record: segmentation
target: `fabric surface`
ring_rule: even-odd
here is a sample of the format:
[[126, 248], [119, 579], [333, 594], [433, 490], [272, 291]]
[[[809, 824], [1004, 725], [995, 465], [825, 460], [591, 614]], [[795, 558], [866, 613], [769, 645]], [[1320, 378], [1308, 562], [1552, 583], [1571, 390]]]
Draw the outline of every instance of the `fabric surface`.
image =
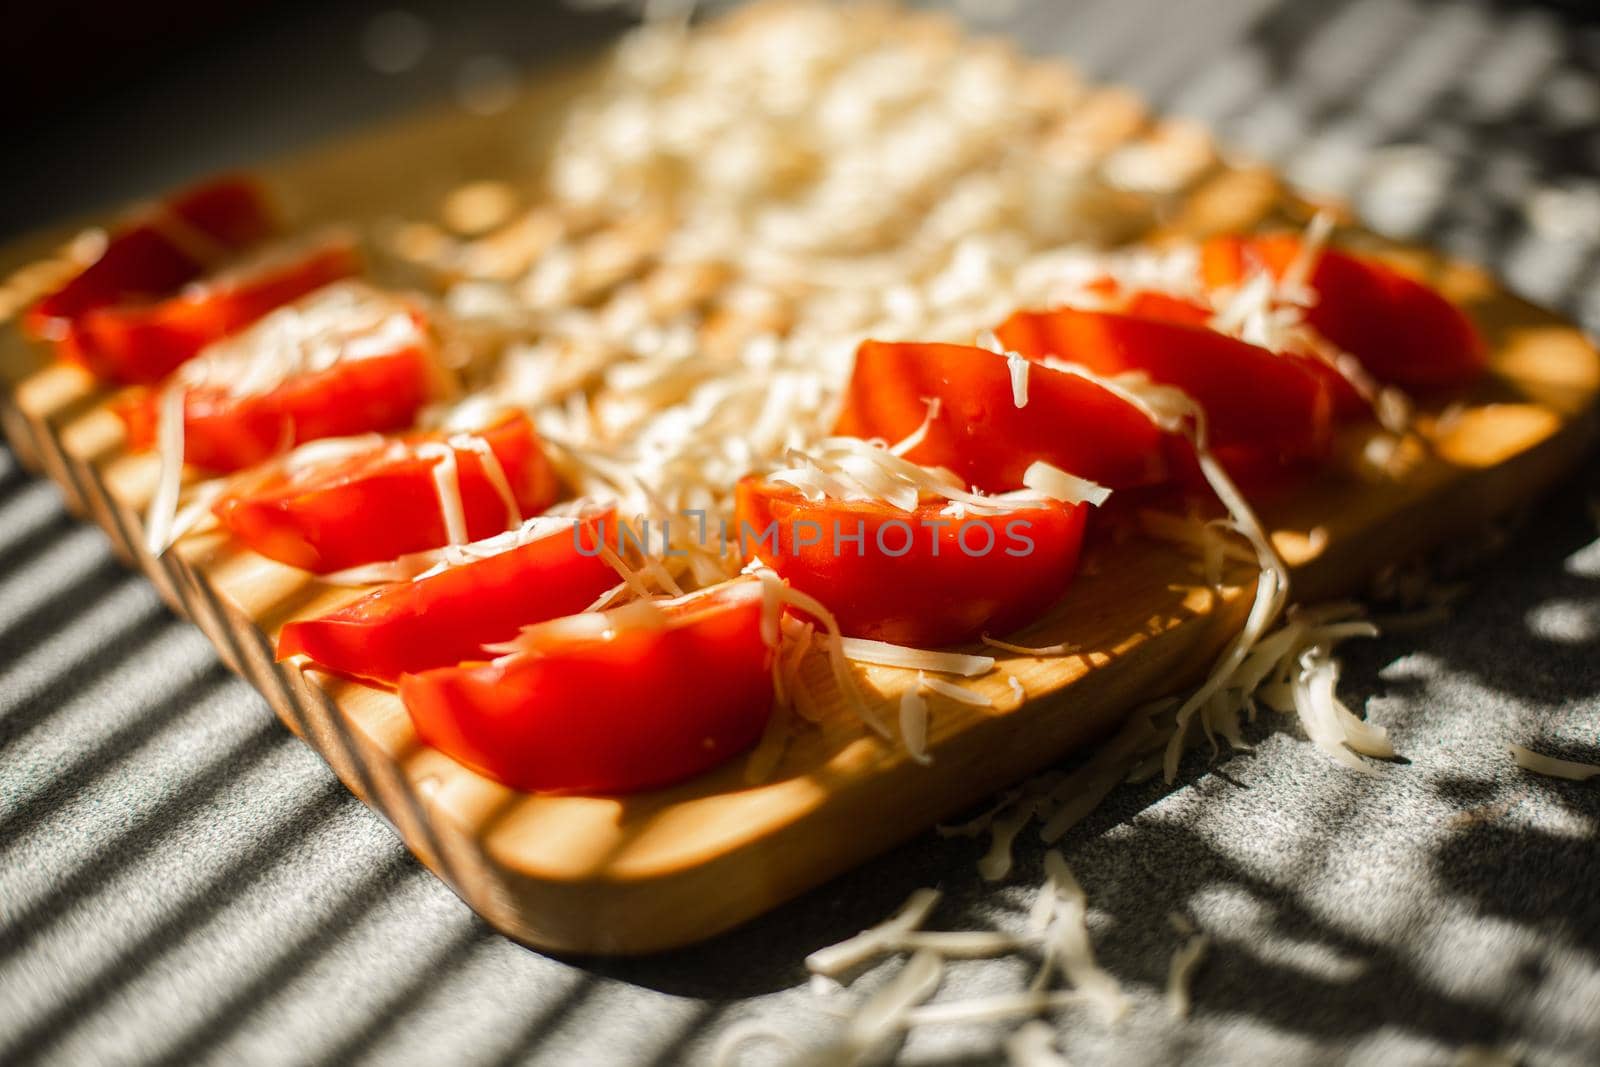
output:
[[[994, 886], [977, 877], [978, 842], [927, 835], [739, 930], [700, 947], [640, 961], [552, 959], [496, 936], [408, 854], [384, 822], [347, 794], [320, 759], [285, 731], [250, 687], [223, 671], [200, 632], [168, 615], [143, 580], [117, 567], [100, 532], [66, 517], [54, 487], [24, 474], [0, 455], [0, 1062], [700, 1063], [727, 1026], [756, 1019], [809, 1044], [837, 1033], [833, 1000], [807, 990], [802, 957], [883, 918], [919, 885], [945, 891], [931, 929], [1018, 928], [1041, 876], [1042, 844], [1024, 832], [1013, 878]], [[1343, 695], [1389, 731], [1404, 759], [1362, 777], [1330, 764], [1286, 721], [1270, 716], [1250, 732], [1257, 750], [1213, 763], [1191, 753], [1178, 786], [1125, 786], [1062, 844], [1089, 897], [1096, 953], [1136, 998], [1134, 1012], [1111, 1030], [1077, 1009], [1052, 1017], [1072, 1063], [1454, 1063], [1466, 1045], [1505, 1050], [1531, 1064], [1585, 1064], [1600, 1056], [1600, 784], [1538, 779], [1513, 766], [1506, 741], [1589, 761], [1600, 759], [1600, 552], [1592, 509], [1598, 479], [1587, 470], [1523, 520], [1441, 625], [1346, 646]], [[1313, 185], [1352, 196], [1378, 225], [1492, 264], [1524, 293], [1600, 325], [1600, 33], [1542, 10], [1370, 0], [1283, 6], [1260, 0], [1175, 5], [1152, 0], [967, 4], [981, 15], [997, 10], [1029, 49], [1072, 56], [1093, 76], [1129, 82], [1167, 108], [1213, 121], [1222, 137]], [[139, 163], [127, 180], [150, 187], [337, 129], [337, 122], [212, 149]], [[1162, 1003], [1177, 910], [1216, 939], [1196, 981], [1193, 1018], [1175, 1022]], [[989, 1025], [922, 1029], [900, 1051], [907, 1063], [986, 1063], [1000, 1059], [1001, 1027]], [[1024, 958], [952, 964], [941, 998], [1020, 990], [1036, 964]], [[455, 68], [444, 63], [402, 91], [370, 77], [352, 95], [403, 99], [447, 88]], [[470, 7], [471, 32], [492, 44], [495, 25], [538, 25], [539, 13]], [[358, 22], [316, 41], [321, 52], [356, 63]], [[156, 87], [175, 115], [225, 106]], [[238, 41], [239, 64], [268, 63], [273, 41]], [[464, 47], [424, 5], [436, 22], [435, 56]], [[741, 1063], [776, 1062], [778, 1045], [750, 1044]], [[383, 108], [355, 102], [337, 120], [364, 121]], [[894, 973], [892, 962], [859, 980], [868, 990]], [[581, 18], [548, 16], [565, 34]]]

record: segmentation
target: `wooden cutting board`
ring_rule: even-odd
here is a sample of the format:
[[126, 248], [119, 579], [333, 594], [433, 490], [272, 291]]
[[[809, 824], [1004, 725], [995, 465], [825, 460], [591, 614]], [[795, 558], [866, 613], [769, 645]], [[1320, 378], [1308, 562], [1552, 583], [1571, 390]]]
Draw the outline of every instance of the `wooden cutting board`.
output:
[[[497, 785], [419, 744], [399, 700], [391, 694], [272, 661], [273, 640], [285, 621], [324, 611], [352, 595], [237, 547], [217, 532], [191, 536], [160, 561], [143, 551], [139, 517], [157, 479], [154, 458], [124, 453], [121, 426], [84, 372], [57, 364], [8, 328], [0, 355], [9, 395], [0, 408], [6, 434], [22, 461], [60, 484], [73, 510], [103, 526], [120, 556], [146, 573], [168, 603], [204, 629], [226, 662], [260, 689], [285, 723], [319, 752], [353, 792], [388, 819], [412, 851], [494, 926], [529, 944], [567, 952], [642, 953], [692, 943], [761, 913], [1111, 733], [1132, 707], [1195, 680], [1242, 621], [1254, 572], [1233, 574], [1216, 590], [1201, 583], [1192, 559], [1171, 546], [1142, 538], [1101, 539], [1087, 553], [1084, 573], [1052, 617], [1019, 639], [1035, 646], [1068, 642], [1082, 653], [1046, 659], [1000, 653], [998, 670], [969, 684], [993, 697], [994, 707], [980, 710], [931, 695], [930, 767], [868, 736], [840, 702], [818, 656], [806, 667], [825, 709], [819, 726], [800, 729], [769, 782], [747, 787], [742, 760], [672, 789], [624, 798], [524, 795]], [[1531, 501], [1584, 457], [1594, 437], [1600, 357], [1576, 327], [1504, 293], [1480, 271], [1415, 251], [1392, 252], [1469, 309], [1492, 344], [1493, 369], [1466, 407], [1452, 415], [1398, 477], [1374, 480], [1334, 472], [1263, 505], [1262, 514], [1293, 570], [1295, 599], [1308, 602], [1359, 591], [1383, 565], [1409, 559]], [[443, 194], [468, 179], [528, 174], [566, 102], [591, 76], [576, 67], [541, 79], [512, 110], [491, 118], [431, 113], [264, 170], [307, 223], [429, 215]], [[1162, 232], [1194, 235], [1246, 227], [1300, 208], [1268, 173], [1214, 165], [1197, 173]], [[912, 674], [869, 667], [860, 675], [889, 718]], [[5, 271], [48, 256], [70, 231], [62, 229], [19, 242], [0, 258]], [[1106, 125], [1105, 149], [1170, 131], [1141, 119]], [[1084, 107], [1126, 113], [1126, 95], [1091, 94]], [[1344, 452], [1359, 451], [1368, 430], [1347, 430]], [[27, 277], [0, 290], [0, 299], [16, 303]]]

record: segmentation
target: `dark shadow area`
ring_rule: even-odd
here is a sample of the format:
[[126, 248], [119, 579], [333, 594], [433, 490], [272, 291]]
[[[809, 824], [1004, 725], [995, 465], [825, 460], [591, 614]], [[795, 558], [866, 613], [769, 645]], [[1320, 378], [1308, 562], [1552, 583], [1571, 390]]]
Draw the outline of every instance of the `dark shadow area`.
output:
[[319, 1061], [329, 1067], [340, 1067], [355, 1060], [357, 1055], [375, 1046], [404, 1018], [420, 1004], [427, 994], [465, 964], [479, 946], [500, 936], [474, 914], [466, 930], [446, 943], [441, 950], [432, 955], [377, 1009], [369, 1013], [351, 1033]]
[[[121, 567], [113, 556], [107, 553], [99, 554], [81, 571], [53, 590], [51, 595], [20, 615], [0, 626], [0, 657], [9, 660], [22, 657], [119, 587], [140, 579]], [[24, 570], [46, 552], [61, 542], [57, 541], [50, 544], [38, 543], [17, 562], [17, 570]], [[81, 532], [84, 528], [74, 522], [68, 529]]]
[[[16, 1033], [0, 1052], [0, 1060], [12, 1062], [43, 1057], [91, 1009], [124, 988], [195, 929], [214, 918], [234, 895], [258, 876], [260, 868], [276, 860], [352, 800], [331, 778], [324, 786], [292, 806], [288, 818], [200, 886], [148, 932], [117, 951], [69, 997]], [[99, 871], [118, 869], [108, 862], [101, 867], [90, 867], [72, 891], [50, 901], [51, 914], [57, 915], [84, 902], [93, 890], [109, 879]], [[39, 916], [26, 916], [15, 925], [36, 933], [45, 926]], [[156, 839], [173, 827], [147, 823], [146, 835]], [[8, 957], [15, 951], [8, 932], [0, 946]]]
[[[1434, 870], [1448, 890], [1472, 901], [1480, 914], [1547, 931], [1590, 952], [1600, 950], [1600, 895], [1577, 887], [1585, 867], [1592, 877], [1595, 865], [1580, 858], [1580, 853], [1594, 854], [1593, 843], [1526, 827], [1490, 824], [1476, 824], [1453, 836], [1433, 857]], [[1573, 795], [1587, 788], [1581, 783], [1566, 783]], [[1586, 806], [1592, 810], [1600, 806], [1590, 800]]]
[[108, 51], [130, 60], [109, 66], [91, 62], [67, 84], [88, 81], [93, 92], [29, 93], [26, 119], [0, 163], [0, 237], [161, 192], [212, 171], [248, 165], [424, 107], [450, 103], [469, 62], [488, 56], [520, 68], [536, 67], [598, 45], [626, 24], [615, 12], [583, 13], [555, 1], [510, 5], [492, 0], [420, 0], [400, 6], [423, 25], [424, 49], [413, 66], [399, 74], [384, 73], [363, 57], [373, 18], [397, 7], [383, 0], [348, 0], [338, 3], [250, 3], [210, 8], [198, 19], [189, 0], [140, 8], [138, 18], [117, 17], [121, 4], [67, 0], [90, 25], [59, 29], [55, 49], [40, 41], [25, 53], [42, 70], [53, 69], [80, 44], [99, 10], [109, 13], [102, 23], [119, 24]]
[[[11, 573], [22, 570], [46, 548], [60, 540], [63, 535], [75, 528], [78, 522], [59, 507], [44, 521], [0, 550], [0, 573]], [[9, 495], [23, 484], [23, 479], [19, 479], [18, 487], [0, 486], [0, 493]], [[42, 484], [29, 480], [26, 484]]]
[[[1589, 699], [1600, 693], [1600, 660], [1594, 643], [1554, 641], [1533, 631], [1527, 620], [1542, 605], [1555, 601], [1588, 605], [1600, 613], [1600, 581], [1570, 571], [1563, 563], [1571, 555], [1594, 542], [1599, 532], [1587, 504], [1600, 493], [1600, 481], [1587, 465], [1555, 488], [1522, 522], [1505, 547], [1459, 576], [1470, 588], [1449, 607], [1450, 620], [1443, 625], [1347, 645], [1342, 649], [1351, 684], [1373, 677], [1383, 665], [1406, 653], [1424, 653], [1493, 690], [1537, 704], [1558, 704]], [[1356, 687], [1346, 692], [1359, 699], [1374, 693]]]
[[50, 785], [15, 805], [0, 809], [0, 842], [11, 842], [32, 831], [51, 814], [95, 782], [115, 772], [116, 766], [129, 752], [145, 743], [211, 693], [232, 679], [219, 664], [213, 664], [209, 669], [106, 735], [92, 748], [83, 751], [58, 770]]
[[144, 812], [127, 831], [103, 843], [72, 870], [60, 872], [51, 895], [13, 913], [8, 907], [4, 930], [0, 932], [0, 962], [24, 952], [31, 943], [92, 898], [141, 857], [165, 841], [194, 810], [238, 778], [241, 772], [264, 759], [275, 747], [293, 742], [274, 722], [267, 723]]
[[357, 883], [349, 888], [336, 908], [254, 974], [253, 978], [213, 1007], [202, 1025], [187, 1032], [155, 1062], [180, 1067], [198, 1062], [205, 1053], [232, 1034], [261, 1003], [283, 988], [327, 951], [333, 943], [371, 911], [385, 893], [396, 887], [404, 877], [419, 877], [424, 872], [409, 854], [397, 847], [382, 865], [366, 873]]
[[0, 492], [9, 492], [26, 481], [29, 475], [7, 441], [0, 441]]
[[554, 1028], [562, 1017], [575, 1011], [593, 994], [598, 984], [592, 975], [580, 975], [572, 987], [560, 994], [546, 1005], [533, 1011], [517, 1030], [505, 1053], [496, 1060], [490, 1061], [493, 1067], [514, 1067], [536, 1049], [548, 1031]]
[[[54, 672], [52, 684], [42, 687], [42, 691], [14, 704], [0, 720], [0, 757], [30, 731], [49, 719], [58, 710], [102, 682], [128, 660], [155, 642], [162, 632], [155, 622], [176, 626], [176, 621], [162, 612], [158, 605], [153, 605], [149, 613], [133, 620], [133, 625], [119, 629], [81, 657], [66, 664], [67, 670]], [[28, 634], [30, 644], [52, 635], [49, 630]], [[19, 655], [0, 642], [0, 657]], [[123, 573], [116, 584], [143, 580]]]

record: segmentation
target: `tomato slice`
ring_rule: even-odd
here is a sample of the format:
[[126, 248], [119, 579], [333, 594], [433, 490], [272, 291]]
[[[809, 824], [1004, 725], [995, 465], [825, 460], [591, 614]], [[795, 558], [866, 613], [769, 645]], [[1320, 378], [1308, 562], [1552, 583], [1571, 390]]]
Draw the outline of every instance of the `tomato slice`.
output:
[[1066, 307], [1044, 312], [1018, 311], [995, 331], [1004, 346], [1031, 359], [1055, 356], [1108, 376], [1136, 370], [1186, 393], [1206, 412], [1211, 442], [1221, 449], [1246, 447], [1274, 460], [1289, 461], [1326, 456], [1332, 440], [1332, 400], [1323, 377], [1309, 368], [1309, 358], [1273, 352], [1198, 325]]
[[1076, 571], [1087, 507], [1053, 502], [1000, 515], [970, 515], [958, 520], [942, 514], [945, 501], [926, 502], [910, 513], [882, 503], [828, 500], [810, 501], [795, 488], [750, 477], [737, 486], [737, 516], [743, 549], [772, 568], [795, 588], [816, 598], [834, 613], [844, 634], [928, 648], [972, 641], [986, 631], [1008, 633], [1036, 619], [1061, 597]]
[[1028, 372], [1028, 403], [1019, 409], [1014, 402], [1011, 374], [1006, 359], [984, 348], [950, 344], [865, 342], [859, 348], [836, 434], [896, 442], [915, 432], [927, 416], [927, 400], [939, 400], [940, 409], [920, 443], [905, 456], [920, 465], [946, 467], [970, 484], [993, 493], [1020, 488], [1025, 470], [1038, 459], [1117, 490], [1161, 483], [1168, 473], [1160, 432], [1135, 406], [1102, 386], [1083, 377], [1035, 365]]
[[[1467, 315], [1434, 289], [1381, 262], [1333, 248], [1323, 248], [1308, 280], [1318, 299], [1306, 312], [1306, 321], [1333, 344], [1354, 356], [1376, 380], [1419, 391], [1460, 386], [1476, 377], [1487, 365], [1487, 346]], [[1258, 237], [1225, 237], [1209, 240], [1202, 249], [1202, 267], [1207, 285], [1234, 285], [1259, 268], [1281, 276], [1300, 252], [1300, 239], [1293, 234]]]
[[[422, 434], [384, 444], [322, 464], [274, 471], [244, 492], [222, 498], [213, 511], [236, 538], [262, 555], [316, 573], [326, 573], [444, 546], [450, 538], [435, 478], [435, 468], [444, 460], [437, 450], [443, 444], [453, 454], [468, 539], [478, 540], [495, 535], [522, 518], [540, 514], [556, 500], [558, 481], [529, 418], [518, 412], [474, 435]], [[509, 510], [491, 464], [471, 446], [476, 440], [489, 447], [516, 503], [517, 515]]]
[[462, 763], [509, 786], [526, 791], [625, 793], [666, 785], [706, 771], [753, 745], [761, 733], [772, 706], [771, 650], [761, 636], [762, 583], [747, 577], [666, 602], [640, 602], [606, 612], [574, 616], [530, 626], [515, 642], [519, 650], [485, 663], [471, 663], [402, 676], [398, 689], [421, 739]]
[[1159, 292], [1138, 291], [1130, 295], [1123, 310], [1125, 314], [1133, 317], [1199, 327], [1205, 327], [1212, 316], [1211, 310], [1193, 302]]
[[[239, 334], [208, 347], [197, 360], [184, 365], [167, 388], [185, 389], [184, 458], [188, 463], [216, 473], [251, 467], [309, 440], [405, 429], [438, 389], [433, 351], [418, 312], [406, 303], [355, 282], [342, 282], [322, 289], [272, 313]], [[126, 424], [130, 448], [149, 447], [156, 438], [159, 397], [152, 391], [139, 389], [114, 405]]]
[[272, 310], [331, 283], [359, 273], [362, 264], [354, 243], [347, 238], [331, 239], [309, 250], [283, 251], [187, 287], [175, 297], [144, 304], [127, 303], [90, 309], [71, 324], [59, 350], [103, 379], [130, 384], [154, 384], [210, 344], [251, 324]]
[[92, 310], [122, 304], [136, 304], [165, 297], [201, 275], [217, 261], [269, 236], [276, 229], [276, 218], [264, 189], [249, 177], [229, 175], [192, 188], [135, 217], [111, 235], [101, 256], [60, 288], [34, 305], [22, 321], [25, 331], [34, 338], [63, 341], [73, 320]]
[[1085, 289], [1106, 301], [1101, 310], [1116, 311], [1135, 317], [1205, 327], [1212, 315], [1211, 309], [1198, 303], [1165, 292], [1137, 289], [1126, 289], [1118, 279], [1112, 276], [1103, 276], [1088, 283]]
[[528, 527], [533, 538], [499, 553], [375, 591], [328, 615], [286, 624], [277, 641], [278, 660], [305, 654], [318, 667], [347, 676], [394, 684], [400, 676], [485, 657], [484, 645], [511, 640], [527, 625], [580, 612], [618, 581], [617, 573], [597, 556], [596, 546], [609, 524], [609, 515], [595, 515], [563, 522], [547, 519]]

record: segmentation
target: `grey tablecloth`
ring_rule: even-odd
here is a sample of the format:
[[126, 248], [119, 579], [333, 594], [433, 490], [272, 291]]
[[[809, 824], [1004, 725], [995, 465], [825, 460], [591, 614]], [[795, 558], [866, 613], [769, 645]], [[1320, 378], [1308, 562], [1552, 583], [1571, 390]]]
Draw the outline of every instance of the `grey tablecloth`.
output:
[[[1040, 875], [1041, 845], [1025, 833], [1016, 878], [996, 888], [976, 877], [974, 843], [925, 837], [712, 944], [646, 961], [557, 961], [500, 939], [407, 855], [385, 824], [346, 794], [318, 758], [288, 735], [250, 688], [223, 672], [201, 634], [167, 614], [141, 580], [117, 569], [99, 532], [67, 519], [53, 487], [23, 475], [6, 454], [0, 457], [0, 1060], [224, 1062], [669, 1063], [702, 1059], [720, 1031], [739, 1020], [766, 1019], [804, 1044], [834, 1032], [827, 1005], [804, 988], [801, 957], [884, 916], [917, 885], [947, 892], [933, 926], [1014, 925]], [[1256, 730], [1257, 751], [1212, 765], [1191, 757], [1180, 787], [1126, 787], [1064, 843], [1090, 897], [1096, 949], [1137, 998], [1132, 1016], [1110, 1031], [1076, 1011], [1055, 1019], [1073, 1062], [1450, 1063], [1464, 1045], [1502, 1048], [1539, 1064], [1600, 1060], [1600, 786], [1536, 779], [1513, 768], [1502, 742], [1515, 739], [1579, 758], [1600, 758], [1600, 548], [1589, 506], [1597, 480], [1586, 472], [1535, 513], [1443, 625], [1350, 648], [1343, 692], [1391, 731], [1406, 760], [1363, 778], [1331, 766], [1290, 727]], [[1031, 49], [1073, 55], [1094, 74], [1126, 80], [1306, 181], [1356, 196], [1378, 223], [1492, 263], [1528, 294], [1600, 323], [1600, 86], [1597, 31], [1536, 10], [1375, 1], [1281, 6], [1265, 0], [1172, 4], [1151, 0], [1034, 1], [1007, 17]], [[46, 165], [12, 176], [5, 225], [29, 221], [18, 201], [67, 210], [141, 192], [349, 125], [449, 87], [464, 58], [491, 50], [524, 62], [615, 23], [548, 11], [433, 7], [433, 48], [410, 76], [382, 76], [358, 65], [364, 9], [296, 13], [286, 29], [242, 34], [188, 72], [161, 72], [72, 120]], [[1170, 1020], [1160, 1002], [1178, 909], [1216, 937], [1187, 1024]], [[919, 1031], [901, 1053], [913, 1062], [986, 1062], [999, 1056], [997, 1028], [964, 1025]], [[1030, 965], [1018, 960], [954, 965], [944, 996], [1020, 989]]]

